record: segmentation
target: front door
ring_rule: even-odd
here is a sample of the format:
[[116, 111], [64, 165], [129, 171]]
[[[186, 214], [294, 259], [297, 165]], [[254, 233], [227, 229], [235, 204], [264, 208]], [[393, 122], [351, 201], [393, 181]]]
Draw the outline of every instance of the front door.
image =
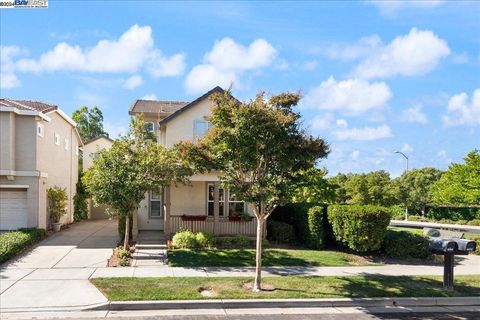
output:
[[146, 198], [146, 204], [141, 206], [138, 215], [138, 222], [139, 230], [164, 230], [164, 225], [163, 194], [154, 192], [149, 192]]

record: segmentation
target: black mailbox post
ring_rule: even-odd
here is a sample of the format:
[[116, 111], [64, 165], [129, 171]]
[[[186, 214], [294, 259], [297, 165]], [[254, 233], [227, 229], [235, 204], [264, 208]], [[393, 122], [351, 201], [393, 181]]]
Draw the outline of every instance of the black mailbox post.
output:
[[[463, 239], [458, 238], [444, 239], [440, 237], [430, 237], [430, 249], [433, 253], [444, 256], [444, 268], [443, 285], [445, 289], [449, 290], [453, 290], [454, 280], [454, 259], [455, 255], [467, 255], [471, 252], [475, 251], [476, 247], [476, 242], [474, 241]], [[441, 237], [441, 232], [439, 234]]]

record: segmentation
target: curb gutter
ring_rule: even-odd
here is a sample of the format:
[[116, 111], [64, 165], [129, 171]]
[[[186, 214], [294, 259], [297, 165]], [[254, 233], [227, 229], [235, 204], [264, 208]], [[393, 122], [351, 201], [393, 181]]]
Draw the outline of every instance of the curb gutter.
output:
[[436, 298], [354, 298], [324, 299], [263, 299], [241, 300], [205, 300], [149, 301], [120, 301], [110, 302], [109, 310], [115, 311], [138, 310], [155, 310], [178, 309], [218, 309], [269, 308], [308, 308], [331, 307], [370, 307], [399, 306], [405, 307], [420, 306], [480, 306], [480, 297], [440, 297]]

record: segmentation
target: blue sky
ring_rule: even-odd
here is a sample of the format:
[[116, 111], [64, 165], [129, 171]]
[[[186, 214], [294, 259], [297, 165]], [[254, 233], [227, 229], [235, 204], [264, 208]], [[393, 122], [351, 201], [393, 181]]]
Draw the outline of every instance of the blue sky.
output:
[[361, 172], [384, 169], [396, 176], [403, 172], [404, 160], [393, 151], [402, 150], [409, 156], [411, 167], [433, 166], [445, 169], [451, 161], [460, 162], [467, 152], [480, 146], [480, 3], [438, 1], [390, 2], [187, 2], [183, 3], [144, 1], [103, 1], [49, 1], [49, 9], [4, 9], [0, 10], [1, 76], [1, 97], [37, 100], [58, 104], [68, 115], [83, 105], [100, 107], [104, 113], [106, 128], [114, 137], [128, 126], [128, 109], [134, 99], [145, 97], [163, 100], [192, 100], [217, 84], [226, 87], [233, 83], [233, 92], [239, 99], [250, 99], [260, 90], [275, 94], [285, 90], [301, 90], [303, 97], [299, 109], [310, 132], [325, 138], [333, 147], [329, 158], [321, 163], [333, 174], [340, 172]]

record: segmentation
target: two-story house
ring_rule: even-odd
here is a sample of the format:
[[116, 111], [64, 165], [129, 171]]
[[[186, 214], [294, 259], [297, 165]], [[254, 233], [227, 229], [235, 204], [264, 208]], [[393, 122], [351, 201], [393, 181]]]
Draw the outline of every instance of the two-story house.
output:
[[[83, 159], [82, 163], [84, 171], [88, 170], [93, 164], [93, 162], [98, 156], [99, 151], [104, 149], [108, 149], [113, 145], [113, 140], [107, 135], [101, 135], [85, 142], [82, 151], [83, 155]], [[88, 219], [105, 219], [109, 218], [106, 209], [107, 211], [108, 206], [102, 205], [94, 205], [93, 200], [88, 198]]]
[[78, 176], [78, 161], [79, 149], [82, 143], [74, 121], [55, 105], [34, 101], [0, 99], [0, 230], [9, 230], [34, 227], [43, 228], [49, 228], [50, 221], [47, 209], [47, 189], [54, 186], [65, 188], [68, 196], [68, 203], [67, 214], [63, 217], [61, 222], [66, 223], [73, 221], [73, 197], [75, 193]]
[[[190, 184], [186, 185], [179, 184], [164, 188], [160, 194], [149, 192], [141, 203], [138, 212], [134, 215], [133, 230], [134, 235], [140, 230], [163, 230], [167, 236], [173, 234], [181, 228], [187, 228], [195, 232], [202, 230], [211, 232], [218, 235], [233, 235], [242, 234], [252, 236], [256, 233], [256, 220], [246, 217], [245, 213], [252, 213], [251, 207], [247, 204], [236, 199], [234, 194], [221, 188], [218, 175], [214, 173], [195, 175], [190, 178]], [[143, 114], [149, 130], [155, 133], [158, 143], [170, 148], [180, 141], [193, 141], [204, 134], [211, 125], [208, 120], [211, 113], [212, 102], [209, 98], [214, 92], [224, 92], [220, 87], [216, 87], [198, 98], [191, 102], [140, 100], [134, 101], [129, 111], [129, 115]]]

